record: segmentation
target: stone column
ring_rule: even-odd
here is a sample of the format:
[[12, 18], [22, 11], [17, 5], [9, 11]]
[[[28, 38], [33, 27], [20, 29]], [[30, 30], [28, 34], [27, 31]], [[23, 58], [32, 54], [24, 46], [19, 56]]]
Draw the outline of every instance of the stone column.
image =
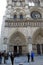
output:
[[[28, 39], [28, 51], [30, 54], [31, 56], [32, 46], [32, 40], [30, 36]], [[31, 58], [30, 56], [30, 60], [31, 62]]]
[[28, 52], [31, 53], [32, 49], [32, 44], [29, 43], [28, 46]]
[[32, 40], [30, 36], [28, 39], [28, 52], [31, 53], [32, 49]]
[[8, 38], [6, 36], [4, 39], [3, 50], [6, 50], [7, 53], [7, 48], [8, 44], [7, 46], [8, 41], [7, 43]]
[[7, 39], [7, 51], [9, 51], [9, 45], [10, 43], [8, 37]]

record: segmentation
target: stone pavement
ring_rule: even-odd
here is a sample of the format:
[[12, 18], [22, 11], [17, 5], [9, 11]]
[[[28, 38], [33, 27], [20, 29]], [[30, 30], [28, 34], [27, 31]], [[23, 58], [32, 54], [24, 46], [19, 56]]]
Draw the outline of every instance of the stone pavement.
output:
[[[14, 61], [14, 65], [19, 65], [20, 63], [24, 65], [43, 65], [43, 56], [37, 56], [34, 58], [34, 62], [31, 62], [31, 60], [28, 64], [27, 60], [28, 62], [27, 57], [16, 57]], [[6, 64], [0, 64], [1, 65], [12, 65], [8, 63]]]

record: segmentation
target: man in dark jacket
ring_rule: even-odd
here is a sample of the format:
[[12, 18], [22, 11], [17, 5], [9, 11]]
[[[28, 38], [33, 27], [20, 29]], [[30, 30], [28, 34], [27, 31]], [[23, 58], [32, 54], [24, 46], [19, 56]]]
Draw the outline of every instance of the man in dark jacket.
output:
[[14, 53], [11, 53], [11, 61], [12, 65], [13, 65], [14, 59]]
[[30, 53], [28, 53], [28, 63], [30, 59]]

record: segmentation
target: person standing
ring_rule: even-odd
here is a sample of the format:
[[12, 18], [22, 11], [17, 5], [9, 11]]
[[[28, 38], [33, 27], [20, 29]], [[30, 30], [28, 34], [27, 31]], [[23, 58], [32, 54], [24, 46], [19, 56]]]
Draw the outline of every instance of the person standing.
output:
[[7, 52], [5, 50], [4, 55], [4, 64], [6, 64], [8, 59]]
[[6, 50], [4, 50], [3, 54], [2, 54], [4, 58], [4, 65], [6, 62]]
[[28, 53], [28, 63], [30, 59], [30, 53]]
[[35, 52], [31, 51], [31, 60], [33, 63], [34, 59], [34, 53]]
[[2, 55], [0, 51], [0, 65], [2, 62]]

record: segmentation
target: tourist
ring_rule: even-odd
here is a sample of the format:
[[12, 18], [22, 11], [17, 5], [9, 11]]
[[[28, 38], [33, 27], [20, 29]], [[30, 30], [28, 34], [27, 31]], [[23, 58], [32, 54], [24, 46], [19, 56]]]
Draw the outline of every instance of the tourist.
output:
[[14, 53], [12, 51], [11, 56], [11, 61], [12, 65], [13, 65], [14, 59]]
[[6, 52], [4, 52], [4, 64], [6, 64], [8, 59], [8, 56]]
[[4, 64], [4, 52], [2, 52], [2, 64]]
[[31, 51], [31, 60], [33, 63], [34, 59], [34, 53], [35, 52]]
[[30, 53], [28, 53], [28, 63], [30, 59]]
[[2, 55], [0, 51], [0, 65], [2, 62]]

